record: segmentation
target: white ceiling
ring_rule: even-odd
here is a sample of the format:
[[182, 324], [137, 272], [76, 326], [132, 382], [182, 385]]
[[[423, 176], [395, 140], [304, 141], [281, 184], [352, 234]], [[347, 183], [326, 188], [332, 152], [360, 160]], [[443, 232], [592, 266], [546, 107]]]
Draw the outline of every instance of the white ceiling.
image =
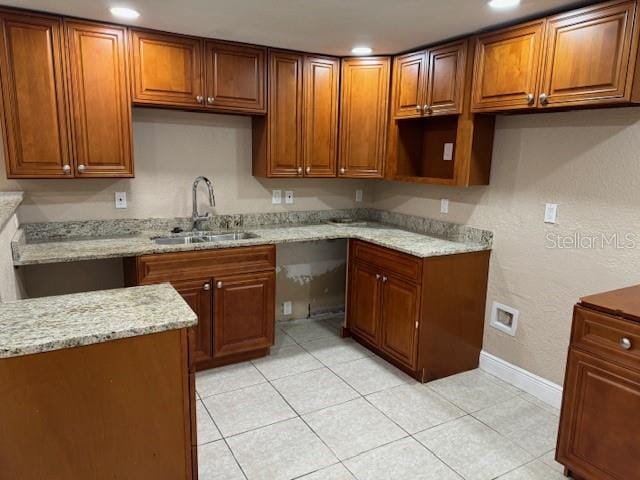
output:
[[517, 9], [498, 11], [490, 8], [485, 0], [123, 0], [0, 0], [3, 4], [99, 20], [115, 21], [109, 12], [111, 6], [130, 6], [140, 11], [141, 15], [135, 22], [122, 22], [173, 32], [335, 55], [348, 55], [354, 45], [370, 45], [379, 54], [395, 53], [507, 22], [582, 2], [578, 0], [523, 0]]

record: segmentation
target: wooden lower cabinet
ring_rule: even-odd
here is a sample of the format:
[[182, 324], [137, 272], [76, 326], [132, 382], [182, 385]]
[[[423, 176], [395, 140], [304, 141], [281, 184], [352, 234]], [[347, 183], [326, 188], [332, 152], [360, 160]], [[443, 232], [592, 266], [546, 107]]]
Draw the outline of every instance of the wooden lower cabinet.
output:
[[640, 311], [637, 303], [640, 293], [640, 286], [584, 298], [574, 311], [574, 319], [565, 378], [562, 409], [557, 450], [557, 460], [566, 466], [566, 473], [585, 480], [636, 480], [640, 479], [640, 398]]
[[489, 251], [423, 258], [416, 257], [358, 240], [351, 240], [349, 248], [349, 267], [347, 317], [347, 330], [355, 339], [417, 379], [424, 382], [472, 369], [477, 367], [482, 344], [488, 272]]
[[195, 370], [202, 370], [267, 355], [274, 340], [275, 318], [275, 246], [256, 246], [192, 252], [157, 254], [125, 259], [125, 283], [129, 286], [170, 282], [183, 297], [198, 316], [198, 325], [192, 328], [190, 334], [190, 362]]

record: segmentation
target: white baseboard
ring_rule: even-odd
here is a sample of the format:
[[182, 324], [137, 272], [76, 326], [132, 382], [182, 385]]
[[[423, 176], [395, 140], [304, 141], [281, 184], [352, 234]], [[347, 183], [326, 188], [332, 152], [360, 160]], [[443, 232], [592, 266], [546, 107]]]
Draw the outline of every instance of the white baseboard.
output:
[[487, 352], [482, 351], [480, 355], [480, 368], [485, 371], [514, 386], [534, 396], [552, 406], [559, 409], [562, 402], [562, 387], [530, 372], [508, 362]]

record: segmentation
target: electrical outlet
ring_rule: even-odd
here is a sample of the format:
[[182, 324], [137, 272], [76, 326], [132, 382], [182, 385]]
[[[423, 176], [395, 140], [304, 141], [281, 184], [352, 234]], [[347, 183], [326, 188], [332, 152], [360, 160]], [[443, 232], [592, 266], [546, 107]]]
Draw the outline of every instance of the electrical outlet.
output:
[[118, 209], [126, 209], [127, 207], [127, 203], [126, 192], [115, 192], [115, 208]]
[[283, 315], [291, 315], [292, 313], [292, 302], [290, 301], [286, 301], [282, 303], [282, 311]]
[[285, 191], [285, 203], [288, 204], [293, 204], [294, 202], [294, 192], [292, 191]]
[[356, 190], [355, 195], [355, 201], [358, 202], [362, 202], [363, 198], [363, 190]]
[[282, 191], [280, 190], [273, 190], [272, 193], [272, 204], [281, 204], [282, 202]]
[[441, 205], [440, 212], [444, 214], [448, 214], [449, 210], [449, 200], [447, 199], [441, 199]]
[[445, 143], [444, 145], [443, 160], [446, 161], [451, 161], [453, 160], [453, 156], [454, 144], [452, 143]]
[[545, 207], [544, 223], [548, 223], [553, 224], [557, 223], [558, 204], [553, 204], [547, 203]]

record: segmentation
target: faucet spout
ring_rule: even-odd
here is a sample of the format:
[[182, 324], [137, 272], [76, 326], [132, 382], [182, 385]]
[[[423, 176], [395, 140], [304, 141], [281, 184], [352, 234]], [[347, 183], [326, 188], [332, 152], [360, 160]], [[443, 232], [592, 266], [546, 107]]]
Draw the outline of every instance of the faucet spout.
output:
[[198, 211], [197, 199], [197, 195], [198, 187], [200, 182], [204, 182], [208, 189], [209, 206], [214, 207], [215, 205], [215, 197], [212, 183], [208, 178], [203, 176], [198, 176], [195, 180], [193, 184], [192, 193], [192, 197], [193, 209], [192, 218], [194, 225], [194, 230], [199, 230], [202, 223], [204, 221], [210, 217], [210, 213], [208, 212], [202, 216]]

